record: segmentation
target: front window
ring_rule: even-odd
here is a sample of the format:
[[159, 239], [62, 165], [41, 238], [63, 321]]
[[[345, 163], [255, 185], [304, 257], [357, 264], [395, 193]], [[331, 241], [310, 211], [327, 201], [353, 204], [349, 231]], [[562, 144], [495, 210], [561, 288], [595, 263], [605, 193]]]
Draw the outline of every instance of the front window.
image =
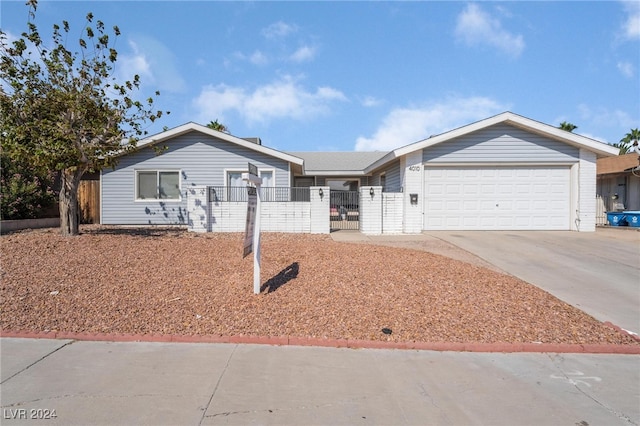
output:
[[180, 176], [179, 171], [137, 171], [136, 192], [136, 199], [141, 200], [152, 200], [156, 199], [167, 200], [180, 200]]
[[243, 181], [242, 176], [243, 172], [238, 171], [236, 172], [227, 172], [227, 189], [228, 193], [227, 198], [228, 201], [246, 201], [246, 183]]
[[260, 171], [259, 174], [262, 179], [261, 190], [261, 201], [275, 201], [275, 189], [273, 181], [273, 171]]

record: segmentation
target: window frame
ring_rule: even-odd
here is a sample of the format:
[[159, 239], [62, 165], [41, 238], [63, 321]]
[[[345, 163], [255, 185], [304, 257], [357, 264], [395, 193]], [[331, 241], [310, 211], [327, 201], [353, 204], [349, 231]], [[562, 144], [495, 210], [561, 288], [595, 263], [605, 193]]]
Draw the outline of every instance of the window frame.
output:
[[[177, 203], [183, 201], [182, 186], [182, 169], [136, 169], [134, 175], [134, 202], [160, 202]], [[178, 179], [178, 198], [160, 198], [159, 188], [160, 188], [160, 173], [177, 173]], [[139, 172], [155, 172], [156, 176], [156, 198], [139, 198]]]
[[[223, 170], [224, 177], [225, 197], [224, 201], [230, 201], [239, 202], [243, 201], [241, 195], [236, 192], [239, 190], [233, 190], [230, 188], [240, 188], [239, 186], [233, 187], [231, 185], [231, 174], [239, 174], [241, 175], [248, 172], [245, 168], [245, 170], [238, 168], [232, 168]], [[242, 185], [244, 187], [244, 181]]]
[[[237, 195], [231, 188], [230, 182], [231, 174], [240, 174], [240, 175], [248, 173], [248, 169], [235, 168], [223, 169], [224, 176], [224, 180], [226, 189], [225, 201], [245, 201], [243, 195], [242, 200], [236, 199]], [[267, 167], [268, 168], [262, 168], [258, 167], [258, 173], [261, 178], [263, 172], [271, 173], [273, 187], [277, 186], [275, 183], [276, 177], [276, 169]], [[245, 187], [247, 183], [243, 180], [243, 185], [240, 187]], [[238, 186], [233, 188], [239, 188]]]

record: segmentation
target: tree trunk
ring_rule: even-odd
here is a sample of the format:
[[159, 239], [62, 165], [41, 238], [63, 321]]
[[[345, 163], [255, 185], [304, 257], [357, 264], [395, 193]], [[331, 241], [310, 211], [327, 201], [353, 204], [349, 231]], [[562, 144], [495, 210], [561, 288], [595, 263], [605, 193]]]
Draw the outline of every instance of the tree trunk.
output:
[[79, 230], [80, 214], [78, 200], [78, 190], [80, 181], [83, 174], [83, 170], [76, 170], [64, 169], [61, 174], [61, 187], [59, 195], [60, 227], [62, 236], [74, 236], [79, 234]]

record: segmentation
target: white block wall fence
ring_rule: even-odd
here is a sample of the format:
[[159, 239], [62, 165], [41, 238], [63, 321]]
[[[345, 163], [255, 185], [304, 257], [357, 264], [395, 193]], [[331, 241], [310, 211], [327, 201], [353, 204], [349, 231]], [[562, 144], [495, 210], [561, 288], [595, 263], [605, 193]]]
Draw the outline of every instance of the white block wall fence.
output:
[[382, 234], [403, 234], [403, 217], [404, 193], [382, 193]]
[[188, 223], [188, 230], [194, 232], [208, 232], [211, 230], [209, 226], [209, 207], [207, 187], [201, 186], [196, 187], [192, 187], [187, 190], [187, 201]]
[[[267, 232], [305, 233], [328, 234], [330, 230], [330, 187], [310, 187], [310, 201], [280, 202], [261, 202], [261, 230]], [[226, 201], [218, 202], [209, 200], [208, 187], [198, 186], [188, 189], [188, 230], [194, 232], [244, 232], [245, 226], [247, 205], [246, 201]], [[360, 187], [360, 232], [367, 234], [402, 233], [403, 213], [403, 193], [383, 193], [381, 186], [367, 187]], [[374, 194], [369, 193], [373, 189]]]
[[365, 234], [374, 234], [372, 235], [382, 234], [382, 229], [383, 219], [382, 215], [383, 211], [382, 208], [383, 204], [382, 187], [378, 186], [374, 186], [370, 187], [361, 187], [360, 190], [359, 212], [360, 218], [360, 231]]

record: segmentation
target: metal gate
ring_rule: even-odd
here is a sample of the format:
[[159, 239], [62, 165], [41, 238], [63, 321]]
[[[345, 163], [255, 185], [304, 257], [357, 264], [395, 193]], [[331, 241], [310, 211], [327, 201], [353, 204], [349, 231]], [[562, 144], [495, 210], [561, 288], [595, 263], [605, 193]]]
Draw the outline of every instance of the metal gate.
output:
[[359, 230], [359, 191], [352, 191], [330, 190], [330, 226], [331, 230]]

